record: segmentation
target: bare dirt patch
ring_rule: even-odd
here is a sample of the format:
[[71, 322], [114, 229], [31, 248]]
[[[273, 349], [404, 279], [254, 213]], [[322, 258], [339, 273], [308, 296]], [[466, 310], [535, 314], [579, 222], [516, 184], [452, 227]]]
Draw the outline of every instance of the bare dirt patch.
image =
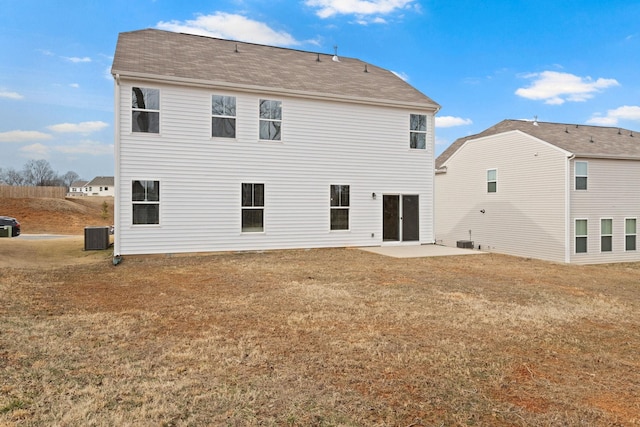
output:
[[[39, 234], [46, 233], [82, 235], [86, 226], [104, 226], [113, 224], [113, 197], [71, 197], [66, 199], [44, 198], [0, 198], [0, 214], [17, 218], [21, 224], [21, 232], [28, 234]], [[106, 201], [107, 205], [106, 215], [103, 215], [103, 205]]]
[[[480, 425], [512, 426], [555, 425], [640, 426], [640, 264], [569, 266], [498, 255], [404, 259], [389, 258], [355, 249], [333, 249], [138, 257], [126, 257], [117, 268], [111, 264], [108, 251], [96, 251], [76, 265], [82, 242], [70, 242], [67, 256], [43, 249], [36, 267], [0, 267], [0, 425], [182, 425], [399, 426]], [[0, 241], [0, 259], [7, 254], [5, 242]]]

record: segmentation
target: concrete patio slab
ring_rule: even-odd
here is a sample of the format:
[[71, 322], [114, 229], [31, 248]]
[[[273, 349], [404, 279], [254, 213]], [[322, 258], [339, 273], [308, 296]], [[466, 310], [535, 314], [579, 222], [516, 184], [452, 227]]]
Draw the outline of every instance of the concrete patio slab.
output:
[[475, 255], [480, 255], [485, 253], [477, 250], [456, 248], [438, 245], [430, 244], [428, 245], [392, 246], [364, 247], [358, 248], [362, 250], [386, 256], [398, 258], [432, 257], [439, 256]]

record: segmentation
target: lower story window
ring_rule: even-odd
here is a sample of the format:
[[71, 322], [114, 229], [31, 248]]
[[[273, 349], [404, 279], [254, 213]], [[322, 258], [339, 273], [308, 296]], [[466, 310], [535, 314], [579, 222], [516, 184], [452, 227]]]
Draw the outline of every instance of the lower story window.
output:
[[626, 218], [625, 221], [625, 251], [636, 251], [636, 218]]
[[601, 252], [611, 252], [613, 247], [612, 243], [613, 231], [612, 227], [613, 219], [601, 219]]
[[349, 192], [350, 190], [349, 185], [331, 185], [330, 190], [330, 230], [349, 230], [349, 213], [350, 197]]
[[575, 224], [575, 253], [587, 253], [588, 223], [586, 219], [576, 219]]
[[159, 181], [147, 180], [133, 180], [132, 184], [133, 225], [152, 224], [159, 224], [160, 193], [159, 186]]
[[264, 184], [258, 183], [243, 183], [241, 188], [242, 208], [242, 232], [264, 232]]

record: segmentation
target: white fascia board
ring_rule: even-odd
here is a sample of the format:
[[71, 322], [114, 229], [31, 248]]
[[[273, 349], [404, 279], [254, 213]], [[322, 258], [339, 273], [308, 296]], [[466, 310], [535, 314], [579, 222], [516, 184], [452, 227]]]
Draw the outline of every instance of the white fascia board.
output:
[[236, 84], [227, 82], [184, 78], [167, 76], [161, 76], [143, 73], [121, 72], [116, 70], [112, 70], [112, 74], [119, 75], [121, 79], [128, 79], [140, 81], [147, 81], [151, 83], [163, 83], [186, 86], [254, 93], [259, 92], [283, 96], [330, 101], [354, 103], [381, 106], [401, 108], [412, 108], [429, 111], [435, 114], [440, 108], [439, 104], [428, 103], [406, 102], [369, 98], [346, 96], [324, 93], [313, 92], [261, 86], [257, 85]]

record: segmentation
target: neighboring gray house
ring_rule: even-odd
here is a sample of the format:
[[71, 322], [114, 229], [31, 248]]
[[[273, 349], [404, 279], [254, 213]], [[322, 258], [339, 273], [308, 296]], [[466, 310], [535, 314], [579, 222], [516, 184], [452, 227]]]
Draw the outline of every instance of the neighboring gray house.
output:
[[149, 29], [120, 34], [111, 71], [115, 80], [115, 255], [230, 250], [356, 246], [433, 243], [434, 117], [440, 106], [391, 72], [357, 59]]
[[623, 128], [510, 120], [505, 120], [479, 134], [458, 139], [436, 159], [436, 242], [452, 246], [471, 240], [476, 249], [560, 262], [582, 264], [631, 261], [640, 261], [640, 251], [637, 247], [638, 219], [640, 215], [640, 134]]

